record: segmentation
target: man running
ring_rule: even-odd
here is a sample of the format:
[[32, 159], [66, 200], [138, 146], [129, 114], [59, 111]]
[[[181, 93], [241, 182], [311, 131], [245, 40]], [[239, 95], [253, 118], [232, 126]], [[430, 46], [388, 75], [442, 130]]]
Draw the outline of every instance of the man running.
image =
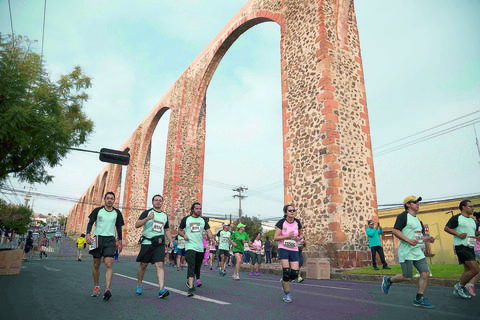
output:
[[169, 292], [164, 286], [164, 271], [165, 249], [165, 245], [171, 238], [169, 227], [168, 216], [162, 211], [163, 199], [162, 195], [154, 195], [152, 199], [153, 208], [145, 211], [140, 215], [135, 225], [136, 228], [143, 227], [142, 236], [140, 240], [141, 248], [136, 260], [140, 264], [137, 271], [137, 281], [136, 294], [141, 295], [143, 291], [142, 286], [143, 279], [148, 263], [155, 264], [159, 288], [158, 297], [162, 299], [168, 296]]
[[223, 276], [227, 275], [226, 274], [226, 265], [227, 257], [229, 257], [229, 252], [231, 243], [233, 246], [233, 241], [230, 239], [232, 234], [229, 230], [230, 225], [227, 223], [223, 223], [223, 230], [220, 230], [217, 234], [217, 236], [219, 240], [218, 250], [219, 250], [220, 259], [219, 274]]
[[[202, 210], [201, 204], [197, 202], [192, 204], [190, 211], [190, 215], [183, 218], [180, 223], [178, 234], [185, 238], [186, 260], [188, 265], [186, 286], [188, 290], [187, 295], [189, 297], [193, 296], [195, 291], [195, 285], [199, 288], [202, 284], [200, 280], [200, 272], [202, 263], [204, 258], [203, 236], [203, 231], [206, 231], [208, 239], [212, 242], [213, 238], [208, 222], [201, 216]], [[194, 285], [194, 276], [196, 276], [197, 281]]]
[[399, 260], [403, 274], [398, 274], [392, 277], [384, 277], [382, 283], [381, 288], [384, 294], [388, 294], [389, 289], [392, 284], [402, 282], [411, 281], [413, 276], [413, 266], [417, 269], [420, 274], [417, 293], [413, 302], [413, 306], [429, 308], [435, 307], [425, 299], [424, 296], [428, 283], [430, 272], [428, 264], [423, 250], [424, 242], [428, 242], [433, 243], [435, 239], [432, 237], [426, 237], [424, 228], [422, 223], [417, 217], [419, 210], [419, 202], [423, 199], [420, 197], [409, 196], [404, 199], [404, 205], [405, 211], [398, 216], [394, 226], [393, 233], [400, 241], [398, 252]]
[[275, 224], [276, 230], [273, 240], [278, 241], [278, 257], [282, 266], [282, 270], [283, 276], [281, 280], [282, 284], [282, 288], [284, 292], [283, 301], [288, 303], [293, 302], [290, 293], [290, 283], [296, 280], [299, 274], [299, 265], [298, 242], [302, 241], [303, 237], [303, 233], [302, 226], [299, 220], [295, 218], [296, 209], [292, 204], [288, 204], [283, 207], [284, 217]]
[[473, 298], [466, 286], [470, 280], [476, 276], [479, 272], [479, 267], [475, 257], [476, 236], [480, 236], [480, 232], [478, 232], [476, 223], [472, 216], [473, 216], [474, 206], [470, 200], [464, 200], [460, 202], [459, 207], [460, 213], [450, 218], [445, 227], [444, 231], [454, 236], [454, 247], [459, 263], [464, 265], [464, 271], [460, 278], [460, 281], [454, 285], [454, 294], [462, 298], [466, 299]]
[[[104, 259], [104, 263], [106, 271], [105, 278], [106, 282], [106, 286], [103, 298], [106, 302], [112, 297], [111, 289], [111, 285], [113, 273], [113, 263], [117, 245], [120, 253], [123, 247], [122, 242], [122, 227], [124, 224], [122, 213], [117, 209], [113, 207], [115, 200], [115, 194], [112, 192], [107, 192], [104, 197], [105, 205], [94, 209], [89, 216], [89, 220], [86, 232], [86, 242], [90, 245], [89, 252], [93, 257], [93, 268], [92, 272], [94, 283], [94, 288], [91, 297], [98, 297], [101, 291], [99, 284], [100, 267], [102, 256]], [[94, 223], [96, 227], [92, 238], [91, 231]], [[116, 241], [115, 232], [116, 230], [118, 241]]]
[[245, 230], [246, 225], [239, 223], [237, 226], [238, 230], [232, 234], [231, 239], [233, 243], [232, 248], [233, 255], [235, 256], [235, 270], [232, 276], [232, 280], [240, 280], [239, 274], [240, 266], [243, 260], [244, 246], [249, 241], [248, 236]]

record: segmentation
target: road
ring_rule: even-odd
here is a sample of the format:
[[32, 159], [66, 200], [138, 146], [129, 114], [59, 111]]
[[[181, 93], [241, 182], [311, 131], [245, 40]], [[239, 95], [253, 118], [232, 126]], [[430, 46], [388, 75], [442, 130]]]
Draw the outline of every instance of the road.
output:
[[[230, 276], [222, 277], [214, 270], [203, 268], [201, 277], [203, 285], [193, 298], [186, 297], [185, 279], [186, 272], [166, 266], [166, 285], [172, 294], [163, 300], [157, 298], [158, 287], [153, 266], [149, 266], [145, 275], [143, 296], [135, 296], [137, 262], [123, 260], [114, 263], [113, 296], [109, 302], [89, 296], [93, 286], [91, 275], [91, 258], [79, 262], [71, 258], [57, 258], [53, 256], [47, 260], [34, 259], [23, 263], [20, 275], [0, 277], [1, 318], [16, 319], [85, 319], [90, 318], [113, 319], [148, 319], [156, 317], [171, 319], [372, 319], [478, 319], [480, 313], [479, 296], [467, 301], [453, 297], [451, 287], [428, 287], [427, 298], [438, 307], [429, 310], [412, 306], [412, 302], [415, 292], [415, 285], [397, 285], [392, 287], [388, 296], [381, 293], [379, 283], [350, 281], [316, 280], [307, 279], [304, 283], [292, 285], [293, 302], [289, 304], [283, 303], [279, 276], [262, 274], [258, 276], [252, 276], [242, 272], [240, 281], [233, 281]], [[101, 271], [101, 284], [104, 289], [104, 267]]]

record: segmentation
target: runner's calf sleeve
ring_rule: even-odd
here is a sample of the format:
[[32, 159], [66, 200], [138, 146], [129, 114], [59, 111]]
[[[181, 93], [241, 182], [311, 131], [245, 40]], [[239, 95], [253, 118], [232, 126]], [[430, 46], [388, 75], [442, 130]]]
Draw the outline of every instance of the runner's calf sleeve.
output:
[[290, 273], [290, 280], [294, 281], [294, 280], [298, 278], [299, 272], [299, 270], [291, 270]]
[[283, 268], [283, 281], [287, 281], [286, 282], [290, 281], [290, 268]]

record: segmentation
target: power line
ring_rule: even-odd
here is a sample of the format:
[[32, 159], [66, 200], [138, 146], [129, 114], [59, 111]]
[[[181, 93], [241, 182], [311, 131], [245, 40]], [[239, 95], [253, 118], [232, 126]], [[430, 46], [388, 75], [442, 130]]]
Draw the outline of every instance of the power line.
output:
[[41, 56], [41, 62], [43, 62], [43, 56], [44, 40], [45, 27], [46, 13], [46, 0], [44, 2], [44, 13], [43, 22], [42, 39]]

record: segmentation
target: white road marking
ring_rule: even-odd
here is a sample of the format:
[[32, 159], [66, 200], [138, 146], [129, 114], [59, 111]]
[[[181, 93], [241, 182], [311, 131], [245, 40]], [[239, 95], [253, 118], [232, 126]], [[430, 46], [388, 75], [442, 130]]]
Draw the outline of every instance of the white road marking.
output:
[[[209, 298], [200, 296], [196, 294], [193, 296], [189, 298], [193, 298], [208, 302], [210, 302], [222, 305], [228, 305], [232, 303]], [[187, 296], [187, 292], [183, 291], [174, 288], [168, 287], [164, 287], [167, 289], [172, 292], [186, 296]], [[136, 281], [137, 281], [137, 278], [132, 277], [117, 273], [114, 273], [115, 275], [129, 279]], [[159, 285], [155, 283], [153, 283], [146, 281], [142, 282], [156, 287], [159, 287]]]
[[44, 266], [45, 269], [49, 271], [54, 271], [57, 272], [62, 270], [60, 269], [52, 268], [50, 267]]

